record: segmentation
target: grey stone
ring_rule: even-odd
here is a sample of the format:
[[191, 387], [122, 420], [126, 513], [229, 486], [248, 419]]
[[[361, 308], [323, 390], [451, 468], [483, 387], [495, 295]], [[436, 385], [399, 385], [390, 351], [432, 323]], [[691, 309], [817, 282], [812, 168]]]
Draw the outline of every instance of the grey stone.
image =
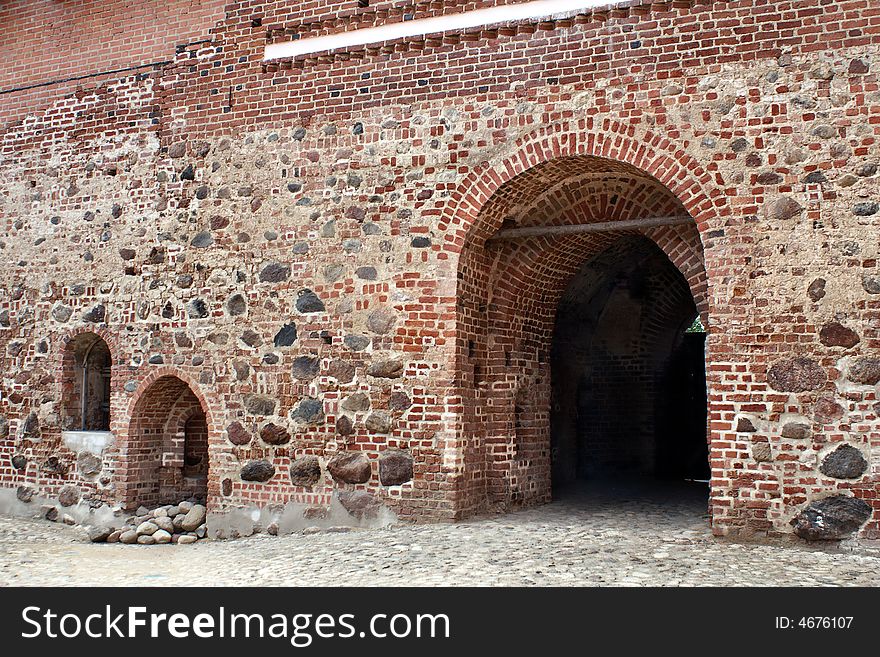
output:
[[262, 339], [258, 333], [250, 329], [244, 331], [240, 337], [240, 340], [246, 345], [250, 347], [255, 348], [262, 344]]
[[325, 310], [325, 306], [318, 296], [312, 291], [308, 289], [304, 289], [299, 291], [296, 303], [296, 309], [301, 313], [323, 312]]
[[768, 462], [772, 460], [772, 455], [769, 443], [765, 442], [759, 442], [752, 445], [752, 455], [755, 461], [760, 462]]
[[397, 320], [397, 316], [390, 310], [380, 308], [371, 312], [367, 320], [367, 328], [371, 331], [378, 334], [385, 334], [391, 331]]
[[190, 535], [181, 535], [178, 539], [177, 543], [181, 545], [192, 544], [198, 541], [198, 537]]
[[340, 279], [344, 273], [345, 269], [343, 265], [336, 264], [332, 264], [324, 267], [324, 277], [327, 282], [332, 283]]
[[285, 347], [293, 345], [297, 339], [297, 328], [295, 323], [288, 323], [283, 326], [274, 337], [274, 345], [277, 347]]
[[313, 424], [322, 422], [324, 418], [323, 403], [318, 399], [307, 397], [301, 401], [291, 413], [291, 418], [302, 423]]
[[821, 423], [826, 424], [842, 418], [845, 412], [843, 407], [832, 399], [824, 397], [817, 400], [814, 409], [814, 416], [817, 421]]
[[319, 459], [315, 456], [305, 456], [293, 461], [289, 470], [291, 484], [295, 486], [309, 487], [313, 486], [320, 480], [321, 474], [321, 469]]
[[275, 472], [274, 466], [266, 460], [257, 460], [246, 463], [241, 470], [241, 479], [244, 481], [266, 482], [274, 476]]
[[811, 134], [822, 139], [829, 139], [835, 137], [838, 133], [837, 129], [830, 125], [826, 124], [821, 124], [816, 126], [811, 130]]
[[783, 438], [803, 440], [811, 437], [812, 433], [810, 425], [804, 423], [794, 422], [789, 422], [783, 426], [780, 434]]
[[68, 321], [72, 315], [73, 309], [59, 302], [53, 306], [52, 313], [52, 318], [61, 323], [64, 323]]
[[100, 304], [93, 306], [93, 307], [83, 314], [83, 321], [90, 323], [101, 323], [105, 321], [106, 311], [105, 307]]
[[826, 280], [822, 278], [818, 278], [811, 282], [807, 290], [808, 297], [814, 302], [817, 302], [826, 296], [825, 288], [826, 284]]
[[96, 456], [88, 452], [81, 452], [76, 458], [76, 468], [83, 477], [93, 477], [101, 472], [104, 466], [100, 456]]
[[341, 407], [345, 410], [351, 412], [359, 412], [368, 410], [370, 407], [370, 399], [368, 395], [362, 392], [355, 392], [344, 399], [341, 403]]
[[292, 367], [292, 374], [294, 378], [304, 381], [310, 381], [318, 375], [320, 367], [320, 362], [318, 356], [300, 356], [294, 359]]
[[25, 470], [27, 466], [27, 458], [21, 454], [17, 454], [12, 456], [11, 461], [12, 466], [17, 470]]
[[410, 397], [405, 393], [401, 391], [394, 391], [389, 398], [389, 409], [398, 412], [406, 411], [412, 404]]
[[350, 484], [360, 484], [365, 483], [370, 479], [372, 471], [369, 459], [363, 452], [340, 452], [333, 457], [327, 464], [327, 469], [333, 479], [338, 482]]
[[138, 536], [151, 535], [156, 532], [159, 528], [156, 524], [150, 521], [146, 521], [139, 524], [136, 529]]
[[871, 516], [872, 509], [865, 501], [856, 498], [841, 496], [835, 496], [814, 502], [809, 505], [791, 521], [795, 534], [802, 538], [810, 541], [819, 540], [836, 540], [844, 538], [858, 530]]
[[152, 545], [156, 543], [156, 539], [150, 534], [142, 534], [137, 536], [136, 543], [143, 545]]
[[188, 302], [186, 307], [188, 316], [195, 319], [208, 317], [209, 311], [206, 303], [203, 299], [197, 298]]
[[799, 215], [803, 212], [803, 207], [793, 199], [789, 197], [780, 197], [769, 206], [768, 213], [769, 218], [774, 221], [782, 221], [790, 219]]
[[167, 544], [171, 543], [172, 536], [170, 532], [162, 529], [158, 529], [152, 536], [156, 544]]
[[17, 486], [16, 496], [18, 500], [24, 503], [27, 503], [31, 502], [33, 498], [36, 491], [32, 487], [28, 486]]
[[873, 202], [862, 202], [864, 203], [859, 203], [854, 206], [852, 211], [855, 216], [871, 216], [877, 213], [880, 208], [880, 204]]
[[206, 248], [210, 246], [214, 243], [214, 239], [212, 234], [208, 231], [202, 231], [197, 234], [191, 241], [190, 245], [195, 248]]
[[337, 381], [344, 384], [351, 382], [354, 378], [356, 370], [354, 366], [347, 361], [337, 359], [332, 361], [328, 366], [327, 375], [338, 380]]
[[862, 177], [869, 177], [873, 176], [877, 173], [878, 169], [878, 164], [874, 162], [869, 162], [861, 165], [857, 168], [855, 172], [857, 176]]
[[33, 411], [31, 411], [21, 424], [21, 436], [29, 436], [38, 437], [40, 434], [40, 421], [37, 417], [37, 414]]
[[230, 316], [240, 316], [245, 314], [247, 310], [247, 303], [245, 297], [241, 294], [234, 294], [226, 301], [226, 309]]
[[91, 542], [105, 542], [114, 530], [109, 527], [89, 527], [87, 533], [88, 537]]
[[873, 295], [880, 294], [880, 276], [863, 275], [862, 280], [862, 286], [866, 292]]
[[[181, 522], [181, 528], [185, 531], [193, 531], [206, 520], [206, 507], [200, 504], [194, 504], [189, 510]], [[246, 479], [253, 481], [266, 481], [271, 475], [265, 479]], [[242, 479], [245, 479], [244, 472], [244, 468], [242, 471]], [[274, 474], [274, 467], [271, 472]], [[268, 463], [264, 461], [263, 463]]]
[[81, 493], [78, 487], [71, 485], [64, 485], [59, 492], [59, 503], [66, 508], [74, 505], [81, 499]]
[[814, 360], [802, 357], [796, 357], [781, 361], [773, 365], [768, 372], [768, 383], [772, 389], [785, 392], [803, 392], [817, 389], [823, 386], [827, 380], [827, 372]]
[[820, 466], [820, 471], [827, 476], [843, 479], [855, 479], [863, 475], [868, 468], [868, 464], [861, 451], [850, 445], [842, 445], [826, 456], [823, 460]]
[[386, 359], [371, 363], [367, 371], [367, 375], [379, 378], [400, 378], [403, 374], [404, 366], [402, 361], [398, 359]]
[[392, 429], [391, 419], [385, 413], [375, 412], [368, 416], [365, 422], [366, 429], [375, 433], [389, 433]]
[[865, 357], [858, 360], [851, 366], [848, 377], [850, 381], [858, 384], [867, 385], [875, 385], [880, 383], [880, 358], [871, 358]]
[[752, 421], [748, 418], [744, 417], [739, 417], [737, 423], [736, 430], [737, 432], [746, 433], [756, 432], [756, 429]]
[[379, 464], [379, 470], [380, 482], [384, 485], [389, 486], [400, 485], [413, 479], [413, 458], [409, 453], [399, 450], [387, 450], [380, 455]]
[[353, 351], [362, 351], [370, 345], [371, 339], [367, 336], [354, 334], [356, 335], [347, 335], [344, 339], [344, 344]]
[[128, 530], [122, 532], [119, 537], [119, 542], [125, 544], [131, 544], [136, 543], [138, 539], [138, 533], [134, 530]]
[[154, 523], [160, 528], [158, 529], [168, 532], [169, 536], [174, 532], [173, 522], [171, 517], [166, 516], [162, 516], [154, 519]]
[[366, 266], [364, 267], [360, 267], [355, 270], [355, 273], [358, 278], [365, 280], [373, 281], [376, 280], [378, 275], [376, 270], [374, 267]]
[[266, 416], [274, 414], [277, 402], [274, 398], [269, 397], [265, 395], [255, 394], [247, 395], [244, 399], [245, 410], [252, 415], [261, 416]]
[[291, 270], [289, 266], [278, 263], [268, 263], [261, 271], [259, 277], [261, 282], [282, 282], [289, 279]]
[[339, 491], [337, 496], [341, 504], [349, 514], [358, 519], [371, 519], [376, 518], [381, 507], [377, 500], [367, 491]]
[[347, 416], [341, 416], [336, 419], [335, 429], [338, 434], [342, 436], [347, 436], [353, 434], [353, 425], [351, 421]]

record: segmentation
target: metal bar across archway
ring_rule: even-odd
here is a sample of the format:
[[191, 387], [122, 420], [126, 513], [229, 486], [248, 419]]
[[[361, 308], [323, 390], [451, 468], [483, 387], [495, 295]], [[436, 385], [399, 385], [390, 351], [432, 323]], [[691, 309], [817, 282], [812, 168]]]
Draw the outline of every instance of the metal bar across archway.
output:
[[676, 216], [658, 217], [568, 225], [526, 227], [502, 229], [490, 237], [487, 241], [496, 241], [541, 236], [564, 235], [609, 232], [667, 226], [681, 225], [695, 222], [691, 216]]

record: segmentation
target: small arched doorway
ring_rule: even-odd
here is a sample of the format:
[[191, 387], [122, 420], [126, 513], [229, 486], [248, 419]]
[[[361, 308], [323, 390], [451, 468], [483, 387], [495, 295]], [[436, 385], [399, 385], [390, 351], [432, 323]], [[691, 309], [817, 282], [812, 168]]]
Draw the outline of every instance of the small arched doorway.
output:
[[127, 508], [134, 508], [141, 505], [151, 507], [193, 498], [202, 503], [207, 502], [209, 424], [206, 411], [196, 394], [186, 382], [172, 374], [156, 378], [138, 398], [131, 415], [127, 439], [125, 504]]

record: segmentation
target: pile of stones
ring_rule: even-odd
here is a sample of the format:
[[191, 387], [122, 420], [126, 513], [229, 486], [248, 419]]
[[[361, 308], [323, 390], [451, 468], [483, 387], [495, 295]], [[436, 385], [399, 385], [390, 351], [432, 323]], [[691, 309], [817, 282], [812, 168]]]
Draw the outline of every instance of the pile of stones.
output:
[[150, 510], [142, 506], [138, 508], [134, 516], [127, 518], [124, 526], [118, 529], [110, 528], [95, 528], [89, 534], [91, 541], [98, 542], [150, 545], [159, 544], [190, 544], [207, 537], [206, 516], [206, 509], [204, 505], [185, 500], [174, 505], [166, 505]]

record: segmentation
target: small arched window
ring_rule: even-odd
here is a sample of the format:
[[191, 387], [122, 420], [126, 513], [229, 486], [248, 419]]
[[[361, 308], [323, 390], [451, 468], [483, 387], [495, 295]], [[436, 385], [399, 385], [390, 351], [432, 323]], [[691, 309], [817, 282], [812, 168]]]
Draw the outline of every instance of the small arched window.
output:
[[66, 347], [64, 373], [64, 406], [63, 429], [67, 431], [110, 431], [110, 391], [112, 362], [109, 347], [101, 337], [92, 333], [84, 333], [71, 340]]

